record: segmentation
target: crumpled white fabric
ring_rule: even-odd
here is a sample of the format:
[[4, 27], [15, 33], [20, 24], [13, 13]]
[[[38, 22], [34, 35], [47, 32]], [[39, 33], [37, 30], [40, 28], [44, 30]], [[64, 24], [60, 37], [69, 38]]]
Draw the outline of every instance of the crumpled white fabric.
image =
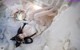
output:
[[[4, 36], [5, 36], [5, 41], [4, 39], [5, 43], [4, 44], [6, 43], [7, 45], [5, 46], [8, 46], [4, 48], [8, 48], [4, 50], [43, 50], [43, 48], [46, 48], [44, 50], [46, 50], [47, 47], [48, 49], [49, 50], [48, 46], [45, 46], [46, 44], [44, 37], [44, 36], [41, 35], [36, 37], [35, 39], [34, 37], [34, 42], [31, 44], [22, 44], [20, 47], [16, 48], [15, 49], [14, 42], [9, 39], [14, 36], [15, 36], [19, 27], [23, 25], [23, 22], [18, 21], [14, 21], [13, 18], [13, 16], [11, 15], [14, 10], [14, 12], [18, 10], [15, 9], [18, 8], [22, 9], [21, 8], [21, 5], [19, 5], [20, 7], [19, 8], [17, 4], [16, 6], [10, 7], [9, 9], [6, 9], [6, 13], [5, 26], [6, 24]], [[37, 24], [36, 27], [38, 30], [38, 31], [40, 35], [41, 31], [43, 31], [46, 27], [41, 26]], [[30, 24], [35, 24], [33, 20]], [[39, 27], [41, 29], [38, 29]], [[17, 7], [15, 8], [13, 7]], [[1, 46], [2, 46], [2, 45], [1, 44]], [[4, 46], [4, 45], [3, 45], [3, 46]]]

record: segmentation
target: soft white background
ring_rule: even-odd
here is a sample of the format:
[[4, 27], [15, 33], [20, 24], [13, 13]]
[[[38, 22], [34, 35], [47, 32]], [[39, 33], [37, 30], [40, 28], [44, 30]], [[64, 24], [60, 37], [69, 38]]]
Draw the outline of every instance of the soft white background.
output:
[[[29, 45], [25, 46], [24, 44], [24, 46], [21, 50], [24, 49], [25, 50], [43, 50], [41, 49], [46, 50], [80, 50], [80, 3], [75, 3], [73, 4], [67, 9], [60, 14], [56, 16], [51, 25], [42, 35], [41, 37], [37, 37], [35, 41], [32, 45]], [[3, 27], [5, 26], [1, 24], [0, 25], [1, 25], [0, 27], [1, 29], [5, 29]], [[5, 42], [3, 45], [0, 45], [1, 48], [3, 46], [5, 49], [5, 45], [7, 47], [5, 44], [4, 46]], [[3, 20], [0, 19], [0, 23], [4, 23], [2, 22], [1, 21]], [[9, 2], [9, 5], [13, 3]], [[21, 49], [20, 48], [16, 48], [19, 50]], [[7, 2], [4, 3], [7, 5]], [[44, 42], [46, 41], [46, 43], [42, 43]], [[45, 38], [45, 41], [44, 40]], [[1, 50], [3, 49], [0, 49]]]

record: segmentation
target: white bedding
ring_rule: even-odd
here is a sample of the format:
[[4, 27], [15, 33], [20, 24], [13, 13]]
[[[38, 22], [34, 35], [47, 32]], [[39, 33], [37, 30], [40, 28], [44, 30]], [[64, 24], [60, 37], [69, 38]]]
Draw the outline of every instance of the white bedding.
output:
[[[33, 43], [31, 44], [23, 44], [19, 47], [18, 48], [14, 48], [14, 44], [13, 41], [9, 40], [11, 37], [15, 35], [14, 33], [18, 32], [16, 30], [18, 29], [15, 29], [21, 26], [19, 24], [21, 24], [20, 22], [17, 26], [15, 23], [11, 20], [4, 24], [3, 22], [3, 24], [0, 22], [1, 23], [0, 26], [1, 24], [0, 29], [1, 29], [4, 31], [6, 27], [5, 25], [7, 24], [8, 25], [9, 23], [8, 29], [5, 30], [8, 30], [4, 33], [5, 35], [4, 40], [0, 40], [1, 44], [0, 42], [0, 50], [80, 50], [80, 8], [79, 10], [80, 6], [80, 3], [76, 3], [78, 4], [73, 5], [64, 11], [60, 14], [56, 16], [50, 27], [41, 35], [35, 38]], [[13, 33], [11, 35], [8, 33]], [[0, 34], [0, 38], [3, 38], [1, 36]], [[6, 20], [3, 21], [6, 22], [7, 18]], [[13, 22], [11, 23], [10, 24], [11, 21]], [[14, 24], [13, 26], [11, 25]], [[14, 28], [14, 32], [13, 30]], [[0, 31], [1, 34], [1, 30]]]

